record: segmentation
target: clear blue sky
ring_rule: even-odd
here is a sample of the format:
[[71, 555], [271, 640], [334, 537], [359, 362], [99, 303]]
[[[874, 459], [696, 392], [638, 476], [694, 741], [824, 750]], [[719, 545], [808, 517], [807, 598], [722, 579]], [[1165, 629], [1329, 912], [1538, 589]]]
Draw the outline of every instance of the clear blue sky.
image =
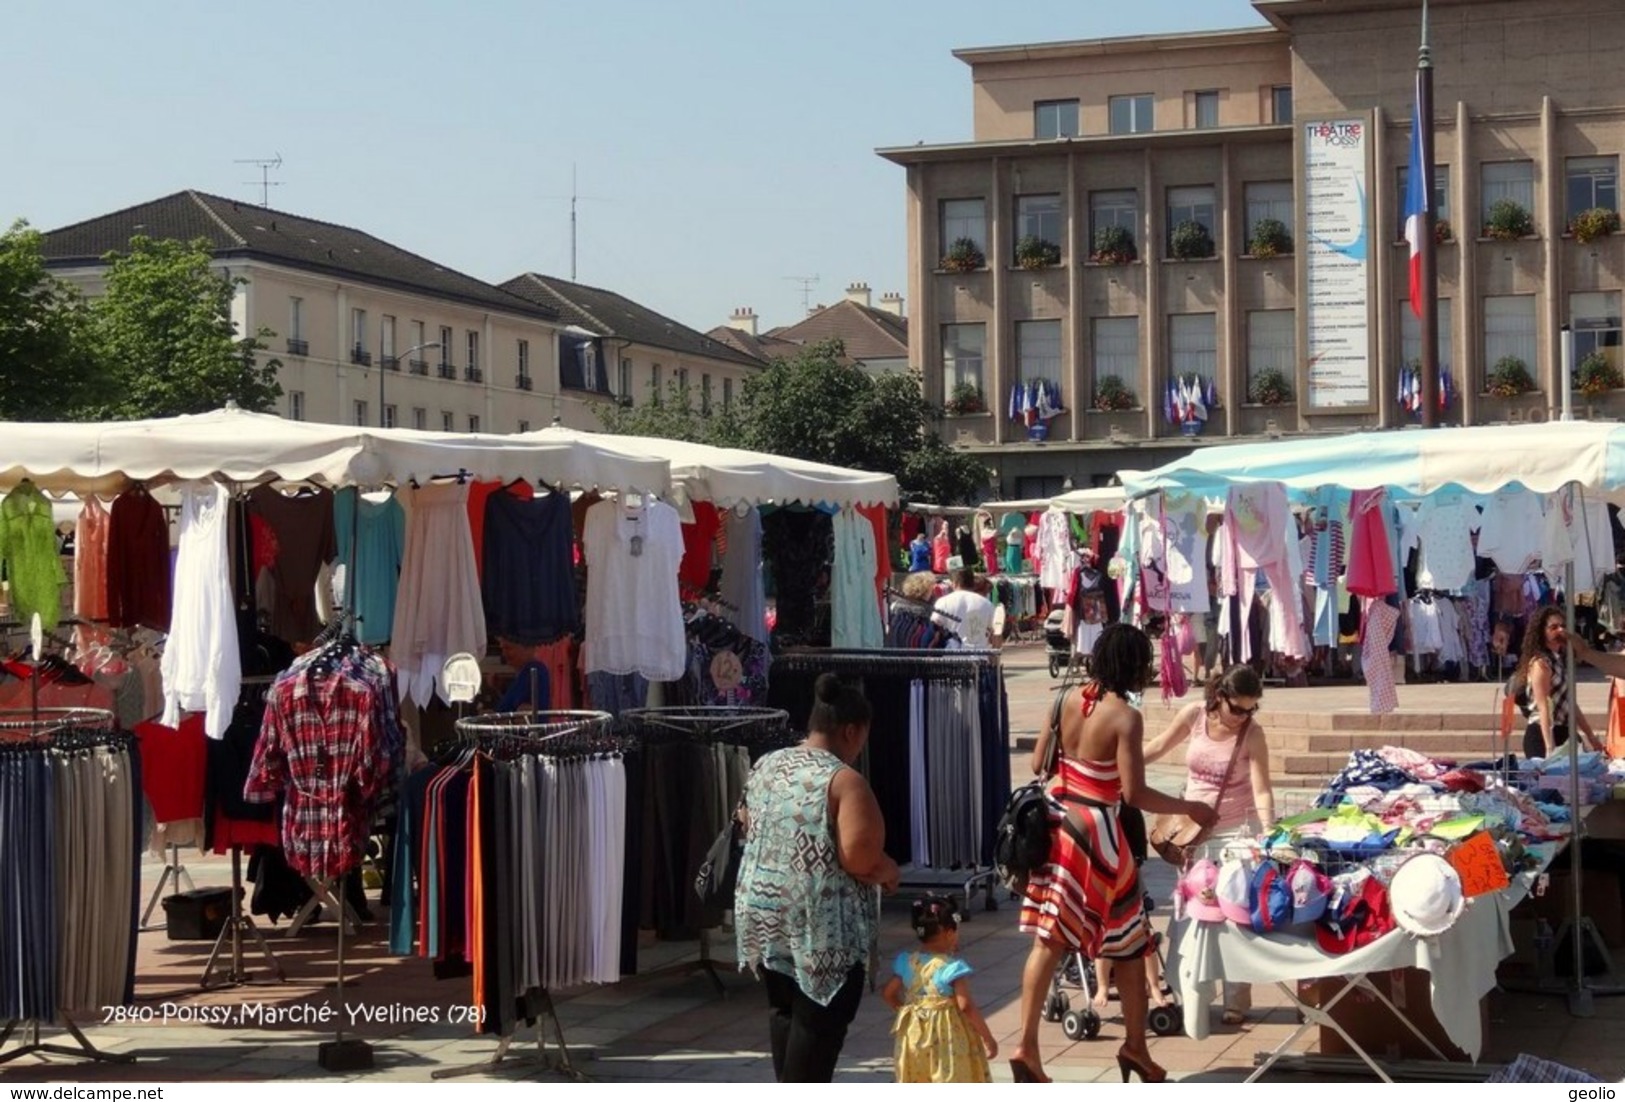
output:
[[0, 176], [0, 216], [50, 229], [190, 187], [258, 202], [258, 169], [237, 159], [283, 157], [271, 206], [355, 227], [493, 283], [530, 269], [568, 278], [571, 172], [577, 166], [579, 281], [614, 289], [703, 331], [740, 306], [754, 306], [767, 328], [802, 317], [801, 288], [787, 277], [819, 275], [813, 301], [834, 302], [850, 280], [907, 293], [903, 170], [875, 156], [876, 147], [969, 140], [971, 133], [969, 68], [951, 56], [952, 48], [1261, 25], [1248, 0], [1017, 0], [820, 0], [816, 2], [688, 0], [418, 0], [249, 3], [9, 0], [4, 24], [12, 98], [4, 110], [7, 169]]

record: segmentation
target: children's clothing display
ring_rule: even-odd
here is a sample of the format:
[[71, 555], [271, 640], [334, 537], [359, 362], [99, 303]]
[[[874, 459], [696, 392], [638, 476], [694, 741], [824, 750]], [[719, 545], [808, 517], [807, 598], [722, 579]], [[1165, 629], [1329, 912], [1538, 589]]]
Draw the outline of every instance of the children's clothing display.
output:
[[175, 728], [183, 711], [206, 713], [206, 732], [210, 738], [222, 738], [238, 697], [241, 672], [237, 622], [228, 557], [228, 520], [231, 498], [223, 485], [211, 482], [186, 482], [179, 487], [181, 501], [172, 622], [161, 662], [165, 701], [162, 723]]
[[903, 981], [905, 1005], [898, 1010], [893, 1029], [895, 1041], [895, 1080], [900, 1083], [950, 1082], [991, 1083], [990, 1070], [983, 1045], [955, 998], [953, 984], [972, 975], [973, 969], [961, 958], [925, 952], [900, 952], [893, 964], [893, 973]]
[[460, 481], [401, 487], [399, 494], [405, 499], [408, 529], [394, 613], [390, 658], [398, 671], [401, 695], [412, 699], [421, 709], [438, 690], [443, 700], [450, 699], [438, 680], [447, 657], [459, 653], [484, 654], [488, 635], [467, 513], [468, 486]]
[[672, 681], [683, 677], [687, 656], [676, 572], [683, 553], [680, 521], [674, 507], [652, 498], [601, 501], [588, 510], [582, 539], [588, 574], [582, 667], [586, 673], [638, 674], [652, 681]]
[[380, 645], [391, 641], [399, 578], [405, 555], [406, 533], [406, 512], [393, 492], [379, 502], [351, 487], [342, 488], [334, 494], [334, 505], [337, 558], [346, 568], [346, 593], [342, 601], [354, 610], [357, 621], [354, 634], [364, 644]]

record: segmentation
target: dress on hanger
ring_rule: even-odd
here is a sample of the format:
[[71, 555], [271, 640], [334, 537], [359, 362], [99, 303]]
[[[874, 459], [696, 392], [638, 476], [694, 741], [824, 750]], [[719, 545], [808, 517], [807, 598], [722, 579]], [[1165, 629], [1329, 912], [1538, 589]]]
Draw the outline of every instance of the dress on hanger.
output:
[[446, 658], [461, 652], [482, 655], [487, 645], [487, 631], [467, 512], [468, 485], [456, 481], [403, 487], [397, 492], [406, 498], [408, 530], [393, 619], [390, 658], [397, 668], [401, 692], [423, 708], [438, 689], [444, 700], [445, 688], [437, 683]]
[[180, 486], [181, 505], [173, 615], [161, 663], [165, 702], [162, 722], [166, 727], [178, 728], [181, 711], [206, 713], [205, 732], [211, 738], [220, 739], [229, 726], [242, 679], [235, 604], [231, 588], [227, 534], [230, 496], [224, 486], [209, 482], [191, 482]]

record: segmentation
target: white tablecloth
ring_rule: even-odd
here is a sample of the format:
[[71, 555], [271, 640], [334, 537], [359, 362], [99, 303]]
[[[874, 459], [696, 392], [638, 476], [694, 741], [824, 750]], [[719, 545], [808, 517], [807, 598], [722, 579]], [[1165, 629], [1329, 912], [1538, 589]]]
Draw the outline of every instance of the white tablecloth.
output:
[[[1429, 971], [1433, 1014], [1452, 1042], [1476, 1062], [1483, 1044], [1479, 1003], [1495, 985], [1498, 962], [1514, 951], [1508, 919], [1511, 908], [1528, 894], [1538, 873], [1523, 873], [1504, 891], [1474, 898], [1455, 925], [1439, 938], [1421, 939], [1397, 929], [1358, 951], [1337, 955], [1321, 950], [1310, 926], [1305, 934], [1260, 935], [1229, 922], [1221, 924], [1199, 923], [1186, 918], [1171, 924], [1169, 941], [1172, 947], [1166, 970], [1183, 1003], [1186, 1035], [1204, 1040], [1209, 1032], [1209, 1003], [1215, 999], [1220, 981], [1263, 983], [1358, 975], [1411, 967]], [[1541, 869], [1548, 867], [1554, 854], [1546, 854]]]

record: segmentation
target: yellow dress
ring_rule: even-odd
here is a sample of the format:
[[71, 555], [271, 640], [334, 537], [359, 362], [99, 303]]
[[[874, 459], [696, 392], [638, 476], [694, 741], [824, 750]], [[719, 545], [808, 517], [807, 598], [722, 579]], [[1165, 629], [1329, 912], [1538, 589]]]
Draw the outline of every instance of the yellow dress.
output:
[[903, 980], [905, 1005], [898, 1010], [893, 1032], [895, 1039], [895, 1080], [900, 1083], [991, 1083], [990, 1070], [983, 1045], [953, 997], [952, 983], [971, 974], [970, 965], [958, 958], [920, 952], [903, 952], [894, 961], [894, 973]]

